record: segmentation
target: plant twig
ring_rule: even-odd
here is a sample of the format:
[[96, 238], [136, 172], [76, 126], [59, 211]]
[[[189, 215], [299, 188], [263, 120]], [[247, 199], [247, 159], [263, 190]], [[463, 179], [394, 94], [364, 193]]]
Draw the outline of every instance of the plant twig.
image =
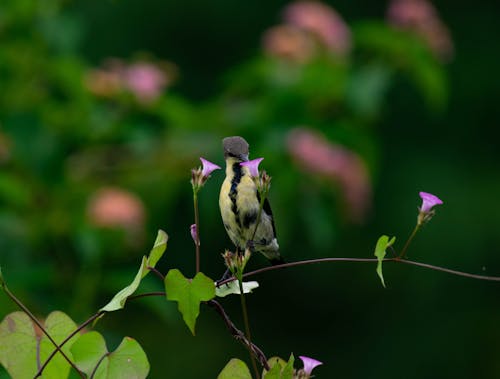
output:
[[249, 348], [258, 359], [260, 363], [266, 370], [270, 369], [265, 355], [260, 348], [259, 348], [245, 337], [244, 333], [236, 327], [227, 314], [222, 306], [215, 300], [211, 300], [205, 303], [214, 309], [222, 318], [226, 325], [226, 326], [235, 339], [241, 342], [248, 348]]
[[[332, 257], [330, 258], [322, 258], [291, 262], [278, 265], [264, 267], [244, 274], [243, 277], [250, 277], [264, 272], [282, 269], [288, 267], [300, 266], [326, 262], [360, 262], [377, 263], [377, 258], [359, 258], [337, 257]], [[489, 281], [500, 281], [500, 276], [491, 276], [467, 273], [462, 271], [454, 270], [439, 266], [395, 257], [396, 258], [387, 258], [382, 261], [387, 262], [392, 262], [401, 263], [423, 267], [436, 271], [440, 271], [454, 275], [475, 279]], [[237, 279], [234, 276], [221, 281], [216, 285], [221, 286]]]
[[193, 196], [194, 211], [196, 230], [196, 239], [195, 243], [196, 253], [196, 272], [197, 274], [200, 270], [200, 239], [199, 220], [198, 199], [197, 195], [197, 191], [194, 191]]

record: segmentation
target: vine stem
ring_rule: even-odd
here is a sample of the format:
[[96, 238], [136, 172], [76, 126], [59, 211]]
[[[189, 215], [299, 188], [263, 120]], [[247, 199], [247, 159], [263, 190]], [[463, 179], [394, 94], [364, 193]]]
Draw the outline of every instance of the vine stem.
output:
[[[242, 278], [240, 272], [240, 276], [238, 279], [240, 294], [241, 303], [243, 318], [245, 329], [245, 334], [249, 344], [252, 345], [252, 341], [249, 322], [248, 314], [247, 310], [245, 294], [244, 294]], [[260, 375], [257, 366], [254, 355], [252, 351], [250, 345], [249, 347], [249, 352], [253, 369], [257, 379], [260, 379]]]
[[419, 224], [418, 222], [410, 235], [407, 240], [404, 246], [399, 255], [400, 260], [401, 259], [405, 258], [407, 250], [415, 236], [419, 230], [421, 226], [420, 222]]
[[78, 368], [61, 349], [55, 340], [53, 339], [40, 322], [28, 308], [8, 289], [8, 288], [4, 281], [2, 284], [3, 289], [12, 301], [16, 303], [28, 316], [40, 329], [43, 332], [56, 348], [56, 352], [59, 352], [64, 358], [77, 372], [81, 378], [85, 379], [85, 376]]
[[194, 190], [193, 195], [194, 214], [195, 218], [196, 232], [196, 239], [195, 243], [196, 253], [196, 272], [197, 274], [200, 270], [200, 241], [199, 218], [198, 201], [197, 190]]
[[[337, 257], [333, 257], [331, 258], [322, 258], [291, 262], [278, 265], [270, 266], [259, 269], [243, 274], [243, 277], [247, 277], [259, 274], [264, 272], [281, 269], [288, 267], [300, 266], [326, 262], [360, 262], [375, 263], [379, 261], [375, 258], [359, 258]], [[387, 262], [391, 262], [402, 263], [422, 267], [433, 270], [447, 273], [458, 276], [481, 280], [492, 281], [500, 281], [500, 276], [490, 276], [467, 273], [462, 271], [454, 270], [430, 264], [394, 257], [396, 258], [387, 258], [382, 261]], [[235, 277], [231, 277], [222, 281], [217, 284], [219, 286], [226, 284], [237, 279]]]

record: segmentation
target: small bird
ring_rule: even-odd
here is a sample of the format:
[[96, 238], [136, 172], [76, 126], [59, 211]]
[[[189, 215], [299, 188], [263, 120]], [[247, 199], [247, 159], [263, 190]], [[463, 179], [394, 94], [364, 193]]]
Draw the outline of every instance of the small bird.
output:
[[264, 202], [259, 224], [253, 238], [260, 206], [260, 196], [255, 183], [248, 168], [239, 164], [248, 161], [249, 151], [249, 145], [241, 136], [223, 138], [223, 147], [226, 164], [226, 177], [222, 185], [219, 198], [219, 204], [224, 226], [230, 238], [240, 253], [244, 252], [247, 247], [253, 252], [257, 251], [263, 254], [273, 265], [285, 263], [279, 252], [279, 246], [277, 241], [273, 216], [267, 197]]

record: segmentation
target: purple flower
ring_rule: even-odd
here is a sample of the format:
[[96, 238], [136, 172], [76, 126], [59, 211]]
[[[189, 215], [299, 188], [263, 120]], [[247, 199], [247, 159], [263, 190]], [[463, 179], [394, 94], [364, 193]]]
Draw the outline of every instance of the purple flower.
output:
[[214, 171], [218, 169], [222, 169], [219, 166], [205, 159], [200, 157], [200, 159], [203, 165], [202, 172], [203, 173], [201, 173], [204, 178], [208, 178], [209, 175]]
[[196, 245], [198, 244], [198, 240], [197, 229], [196, 224], [192, 224], [190, 227], [190, 232], [192, 237], [195, 244]]
[[315, 359], [304, 356], [299, 356], [299, 357], [302, 361], [304, 366], [303, 371], [309, 376], [310, 376], [313, 369], [318, 366], [323, 364], [323, 363]]
[[258, 177], [259, 177], [259, 167], [258, 169], [260, 162], [265, 158], [258, 158], [250, 161], [242, 162], [241, 161], [240, 165], [248, 168], [250, 172], [250, 175], [255, 178]]
[[443, 201], [436, 196], [432, 194], [424, 192], [419, 192], [419, 194], [423, 201], [420, 210], [423, 213], [429, 213], [435, 205], [438, 205], [443, 204]]

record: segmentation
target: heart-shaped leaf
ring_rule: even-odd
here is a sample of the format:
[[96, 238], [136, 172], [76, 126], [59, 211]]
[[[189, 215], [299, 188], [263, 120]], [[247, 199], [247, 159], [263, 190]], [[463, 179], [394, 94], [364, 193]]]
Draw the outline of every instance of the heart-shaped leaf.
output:
[[178, 302], [178, 308], [181, 313], [186, 324], [194, 336], [196, 320], [199, 314], [200, 302], [205, 301], [212, 300], [215, 296], [215, 286], [214, 281], [199, 271], [192, 280], [186, 279], [178, 269], [171, 269], [168, 273], [165, 279], [165, 287], [167, 299]]
[[85, 373], [90, 377], [97, 379], [110, 379], [119, 378], [142, 379], [147, 377], [150, 367], [145, 353], [137, 341], [129, 337], [125, 337], [115, 351], [110, 354], [107, 349], [104, 338], [98, 332], [92, 331], [81, 336], [73, 345], [71, 349], [76, 365]]
[[[51, 353], [55, 350], [55, 346], [45, 335], [35, 331], [35, 327], [31, 319], [23, 312], [13, 312], [5, 317], [0, 326], [0, 362], [13, 378], [33, 378], [38, 370], [38, 366], [44, 363]], [[46, 318], [44, 327], [48, 334], [59, 344], [78, 327], [65, 313], [54, 311]], [[64, 379], [68, 377], [71, 368], [69, 364], [61, 354], [57, 353], [43, 370], [43, 378], [52, 379]], [[70, 347], [77, 340], [78, 334], [68, 341], [62, 348], [65, 354], [71, 359]]]

